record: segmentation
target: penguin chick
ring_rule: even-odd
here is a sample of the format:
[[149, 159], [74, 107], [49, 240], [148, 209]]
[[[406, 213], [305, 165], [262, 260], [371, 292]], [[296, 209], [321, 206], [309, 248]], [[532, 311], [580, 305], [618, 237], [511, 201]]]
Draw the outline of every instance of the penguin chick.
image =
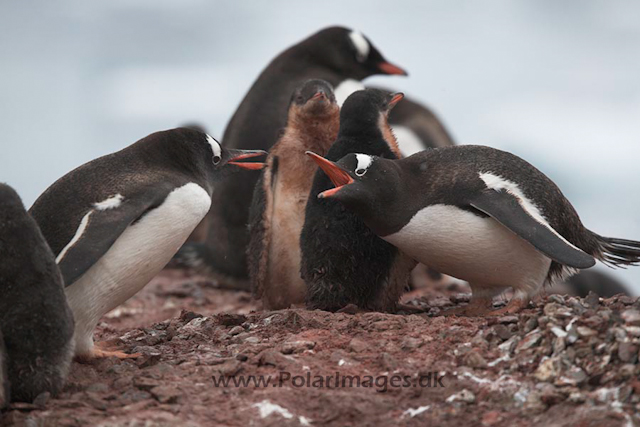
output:
[[[364, 78], [374, 75], [407, 75], [403, 69], [389, 62], [369, 39], [359, 31], [341, 27], [329, 27], [321, 30], [285, 50], [275, 57], [258, 76], [228, 123], [222, 139], [226, 147], [245, 149], [270, 149], [280, 136], [279, 132], [286, 125], [289, 99], [295, 89], [309, 79], [323, 79], [334, 87], [338, 103], [354, 90]], [[215, 200], [209, 215], [209, 232], [205, 245], [190, 245], [184, 258], [189, 259], [197, 272], [228, 282], [249, 282], [248, 264], [246, 254], [250, 238], [247, 227], [252, 195], [258, 177], [253, 174], [241, 173], [235, 179], [221, 182], [213, 196]]]
[[[640, 241], [603, 237], [585, 228], [575, 210], [553, 181], [527, 162], [513, 154], [483, 146], [457, 146], [424, 151], [404, 159], [391, 160], [364, 154], [349, 154], [337, 164], [312, 154], [313, 158], [331, 178], [336, 187], [317, 195], [321, 199], [338, 201], [355, 213], [377, 234], [415, 259], [444, 273], [469, 282], [473, 293], [470, 304], [447, 313], [473, 315], [514, 313], [527, 306], [530, 300], [545, 285], [572, 275], [578, 270], [593, 266], [596, 258], [613, 267], [640, 263]], [[514, 296], [505, 307], [491, 312], [492, 298], [508, 287], [513, 287]]]
[[262, 299], [265, 309], [280, 309], [304, 302], [306, 287], [300, 276], [300, 235], [304, 221], [305, 209], [311, 188], [315, 163], [303, 153], [308, 150], [326, 153], [337, 136], [339, 124], [339, 109], [331, 85], [323, 80], [309, 80], [297, 88], [291, 97], [286, 128], [282, 136], [270, 151], [265, 168], [255, 189], [250, 215], [250, 241], [247, 255], [252, 289], [255, 296]]
[[53, 184], [38, 198], [30, 210], [52, 249], [66, 284], [66, 295], [76, 321], [75, 330], [76, 356], [83, 358], [110, 356], [125, 358], [131, 356], [119, 351], [111, 352], [94, 347], [92, 335], [95, 327], [101, 317], [136, 294], [162, 269], [209, 210], [214, 181], [235, 168], [260, 169], [263, 163], [241, 163], [240, 160], [267, 154], [263, 151], [227, 150], [208, 134], [191, 129], [179, 128], [152, 134], [122, 150], [91, 161], [68, 173]]
[[9, 401], [31, 402], [41, 393], [48, 392], [55, 396], [64, 385], [73, 355], [73, 339], [74, 321], [65, 297], [63, 281], [53, 254], [36, 223], [26, 211], [17, 193], [9, 186], [0, 183], [0, 295], [0, 408]]
[[[335, 311], [353, 305], [362, 310], [395, 310], [399, 299], [407, 284], [410, 272], [417, 263], [404, 255], [395, 247], [376, 236], [359, 217], [347, 210], [341, 203], [328, 199], [317, 199], [318, 194], [332, 187], [331, 180], [321, 171], [316, 171], [305, 213], [305, 220], [300, 239], [301, 255], [301, 275], [307, 286], [306, 304], [309, 308]], [[400, 157], [400, 153], [387, 120], [389, 112], [398, 101], [402, 99], [403, 94], [388, 94], [376, 89], [366, 89], [352, 94], [344, 103], [341, 110], [338, 137], [327, 153], [327, 158], [337, 160], [354, 151], [362, 151], [392, 159]]]

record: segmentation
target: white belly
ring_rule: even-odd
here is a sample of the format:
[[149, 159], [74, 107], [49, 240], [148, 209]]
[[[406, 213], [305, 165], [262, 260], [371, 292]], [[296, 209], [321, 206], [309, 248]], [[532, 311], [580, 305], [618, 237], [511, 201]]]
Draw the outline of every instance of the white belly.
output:
[[126, 229], [105, 254], [84, 274], [75, 282], [66, 288], [66, 294], [76, 322], [75, 338], [76, 342], [76, 354], [85, 354], [93, 347], [92, 334], [97, 323], [104, 314], [126, 301], [141, 289], [166, 265], [209, 210], [211, 201], [207, 192], [195, 183], [189, 183], [171, 192], [160, 206], [147, 214], [140, 220]]
[[509, 230], [490, 217], [483, 218], [450, 205], [433, 205], [422, 209], [400, 231], [382, 238], [398, 247], [410, 256], [442, 273], [485, 287], [512, 287], [534, 293], [544, 282], [550, 266], [551, 260], [536, 250], [532, 245]]

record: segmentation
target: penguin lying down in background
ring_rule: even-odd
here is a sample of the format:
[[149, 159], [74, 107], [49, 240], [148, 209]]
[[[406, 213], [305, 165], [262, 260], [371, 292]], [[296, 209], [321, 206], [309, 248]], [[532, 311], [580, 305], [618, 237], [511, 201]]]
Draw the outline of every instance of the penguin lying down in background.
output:
[[54, 395], [62, 390], [73, 355], [73, 335], [74, 323], [71, 311], [65, 298], [63, 281], [52, 252], [35, 222], [27, 213], [18, 194], [9, 186], [0, 183], [0, 409], [11, 401], [31, 402], [41, 393], [48, 392]]
[[[320, 193], [317, 197], [335, 199], [359, 216], [378, 235], [415, 259], [441, 272], [469, 282], [472, 292], [471, 302], [466, 306], [449, 310], [446, 314], [483, 315], [489, 314], [498, 315], [518, 312], [547, 284], [574, 274], [577, 270], [593, 267], [596, 258], [610, 266], [637, 265], [640, 261], [640, 242], [601, 236], [585, 228], [574, 208], [553, 182], [541, 172], [521, 158], [506, 152], [484, 146], [456, 146], [420, 152], [405, 159], [393, 160], [362, 154], [347, 154], [337, 164], [313, 153], [308, 152], [336, 187]], [[505, 307], [492, 311], [492, 299], [508, 287], [514, 288], [514, 296]]]
[[211, 136], [193, 129], [180, 128], [152, 134], [122, 150], [86, 163], [59, 179], [36, 200], [30, 211], [52, 249], [66, 285], [66, 295], [75, 319], [75, 355], [82, 358], [113, 356], [124, 358], [136, 356], [94, 348], [93, 330], [102, 316], [136, 294], [164, 267], [209, 210], [214, 181], [233, 169], [240, 168], [253, 170], [263, 168], [263, 163], [242, 163], [238, 161], [266, 154], [260, 150], [230, 150], [224, 148]]

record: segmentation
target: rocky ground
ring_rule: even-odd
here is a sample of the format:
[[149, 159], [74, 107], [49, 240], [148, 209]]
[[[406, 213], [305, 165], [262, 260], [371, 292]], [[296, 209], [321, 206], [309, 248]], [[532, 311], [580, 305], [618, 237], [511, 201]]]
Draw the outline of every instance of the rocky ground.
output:
[[466, 289], [457, 285], [425, 287], [406, 295], [405, 302], [424, 308], [425, 314], [390, 314], [378, 313], [348, 314], [294, 309], [263, 313], [247, 293], [220, 290], [174, 272], [166, 272], [123, 306], [106, 316], [99, 327], [98, 338], [106, 344], [143, 354], [138, 360], [101, 360], [91, 364], [74, 363], [65, 391], [55, 399], [43, 394], [32, 404], [14, 404], [1, 418], [1, 425], [119, 426], [298, 425], [351, 425], [532, 426], [640, 426], [640, 366], [637, 361], [640, 344], [640, 301], [625, 295], [602, 300], [593, 294], [584, 299], [552, 295], [539, 299], [519, 315], [496, 318], [465, 318], [437, 316], [441, 310], [469, 301]]

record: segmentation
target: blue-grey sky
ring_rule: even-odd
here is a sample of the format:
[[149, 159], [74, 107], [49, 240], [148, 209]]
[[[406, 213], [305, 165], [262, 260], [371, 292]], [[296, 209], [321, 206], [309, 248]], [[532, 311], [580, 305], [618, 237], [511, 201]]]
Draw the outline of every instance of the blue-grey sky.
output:
[[[253, 80], [270, 59], [286, 47], [325, 26], [339, 24], [362, 30], [391, 62], [408, 69], [410, 77], [376, 77], [368, 80], [403, 91], [435, 108], [459, 143], [487, 145], [511, 151], [531, 162], [556, 181], [575, 206], [587, 226], [600, 234], [640, 239], [640, 173], [637, 166], [640, 156], [640, 3], [632, 1], [423, 1], [296, 1], [116, 0], [104, 1], [64, 0], [56, 1], [0, 2], [0, 179], [16, 188], [28, 206], [55, 179], [86, 161], [121, 148], [154, 131], [193, 121], [203, 123], [213, 136], [221, 136], [226, 123]], [[640, 267], [617, 274], [640, 293]]]

